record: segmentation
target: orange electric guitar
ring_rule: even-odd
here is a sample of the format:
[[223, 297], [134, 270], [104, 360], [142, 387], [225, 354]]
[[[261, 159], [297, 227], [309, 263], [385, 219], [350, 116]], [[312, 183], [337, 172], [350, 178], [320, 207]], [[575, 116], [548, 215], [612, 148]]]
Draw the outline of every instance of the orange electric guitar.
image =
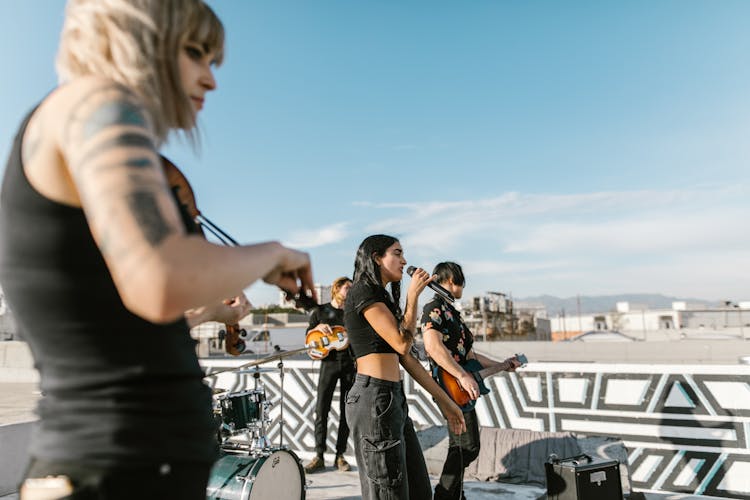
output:
[[[516, 355], [495, 366], [484, 368], [478, 360], [474, 359], [470, 359], [460, 366], [469, 373], [476, 379], [479, 387], [480, 395], [487, 395], [490, 391], [484, 383], [484, 378], [499, 372], [509, 370], [512, 366], [511, 361], [515, 360], [521, 363], [521, 368], [529, 362], [524, 354], [516, 354]], [[471, 399], [467, 391], [462, 388], [458, 381], [458, 379], [440, 367], [436, 365], [433, 368], [433, 376], [456, 404], [465, 412], [471, 411], [475, 406], [477, 400]]]
[[316, 329], [311, 330], [306, 334], [305, 345], [308, 349], [308, 354], [312, 359], [319, 360], [325, 358], [329, 353], [333, 349], [340, 351], [347, 349], [349, 345], [349, 340], [344, 327], [340, 326], [331, 327], [332, 332], [328, 334]]

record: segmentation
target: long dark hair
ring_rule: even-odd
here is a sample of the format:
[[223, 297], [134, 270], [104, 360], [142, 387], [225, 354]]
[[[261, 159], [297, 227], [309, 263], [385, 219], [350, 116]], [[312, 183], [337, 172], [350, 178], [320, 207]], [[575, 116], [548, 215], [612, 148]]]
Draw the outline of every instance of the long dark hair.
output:
[[[358, 249], [355, 260], [353, 278], [355, 283], [363, 281], [371, 285], [383, 288], [380, 266], [375, 261], [376, 256], [382, 257], [388, 248], [399, 240], [395, 237], [379, 234], [369, 236], [363, 240]], [[396, 309], [397, 320], [401, 320], [402, 312], [400, 308], [400, 294], [401, 282], [390, 282], [391, 293]]]

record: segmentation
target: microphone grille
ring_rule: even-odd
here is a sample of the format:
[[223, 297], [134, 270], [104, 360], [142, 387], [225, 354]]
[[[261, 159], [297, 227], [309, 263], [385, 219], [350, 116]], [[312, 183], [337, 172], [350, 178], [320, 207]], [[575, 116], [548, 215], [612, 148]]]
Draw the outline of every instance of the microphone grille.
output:
[[406, 271], [406, 273], [410, 276], [412, 276], [414, 272], [417, 269], [413, 266], [409, 266]]

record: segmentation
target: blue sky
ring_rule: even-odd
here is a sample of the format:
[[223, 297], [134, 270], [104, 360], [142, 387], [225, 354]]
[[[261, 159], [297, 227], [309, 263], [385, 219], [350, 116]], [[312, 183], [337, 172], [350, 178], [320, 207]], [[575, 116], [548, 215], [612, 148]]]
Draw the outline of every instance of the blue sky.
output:
[[[400, 237], [410, 264], [430, 268], [441, 260], [457, 260], [467, 270], [467, 297], [490, 289], [522, 297], [540, 294], [564, 296], [627, 293], [660, 293], [714, 300], [750, 300], [750, 51], [750, 1], [518, 1], [364, 0], [360, 1], [214, 0], [209, 2], [225, 22], [228, 35], [225, 64], [217, 70], [219, 90], [209, 95], [201, 115], [202, 147], [198, 152], [176, 139], [164, 151], [189, 176], [202, 212], [243, 243], [277, 239], [311, 252], [316, 282], [329, 283], [339, 275], [351, 275], [356, 247], [366, 235], [381, 231]], [[5, 159], [18, 122], [29, 108], [56, 84], [53, 62], [64, 10], [62, 1], [36, 0], [0, 4], [0, 51], [5, 68], [0, 84], [0, 155]], [[274, 288], [258, 283], [247, 291], [254, 304], [272, 303], [278, 297]]]

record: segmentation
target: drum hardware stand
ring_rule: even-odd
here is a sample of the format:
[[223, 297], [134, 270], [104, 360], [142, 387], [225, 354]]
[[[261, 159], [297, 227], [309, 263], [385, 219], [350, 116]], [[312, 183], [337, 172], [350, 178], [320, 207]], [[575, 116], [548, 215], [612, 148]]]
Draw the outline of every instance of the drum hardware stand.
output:
[[[265, 399], [260, 402], [261, 415], [257, 424], [249, 424], [246, 433], [247, 440], [249, 444], [249, 454], [260, 454], [271, 447], [271, 443], [266, 436], [266, 425], [270, 419], [266, 418], [267, 410], [270, 405]], [[257, 393], [259, 386], [263, 386], [260, 382], [260, 373], [257, 366], [253, 374], [254, 382], [254, 389]], [[262, 393], [265, 394], [265, 388]]]
[[265, 435], [263, 422], [259, 427], [246, 431], [247, 439], [249, 443], [249, 452], [253, 454], [262, 453], [272, 445]]
[[268, 416], [268, 410], [273, 403], [264, 400], [260, 404], [262, 408], [259, 423], [249, 426], [247, 433], [247, 437], [249, 444], [249, 453], [256, 455], [268, 455], [269, 451], [271, 448], [271, 443], [267, 436], [267, 424], [269, 424], [271, 420]]
[[284, 388], [284, 365], [283, 358], [280, 358], [277, 366], [280, 371], [280, 388], [281, 392], [280, 413], [280, 423], [279, 444], [279, 448], [283, 448], [283, 442], [284, 420], [283, 416], [284, 414], [284, 395], [285, 397]]

